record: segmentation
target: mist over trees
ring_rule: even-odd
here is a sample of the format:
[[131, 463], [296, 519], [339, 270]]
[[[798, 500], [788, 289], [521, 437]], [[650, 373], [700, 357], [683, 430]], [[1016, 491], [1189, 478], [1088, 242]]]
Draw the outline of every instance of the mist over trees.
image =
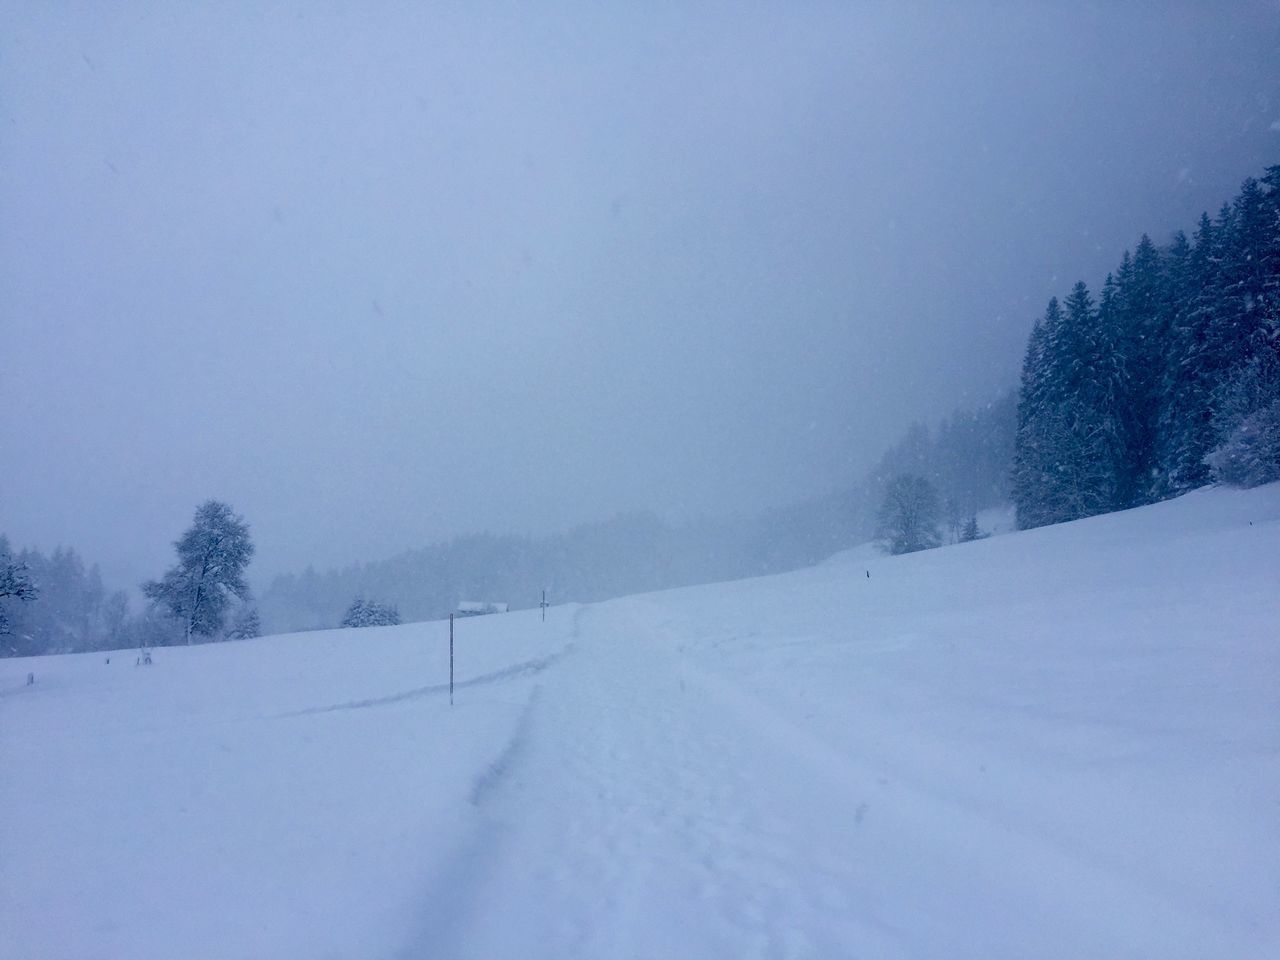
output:
[[[544, 588], [553, 602], [598, 600], [631, 593], [802, 568], [878, 535], [893, 553], [935, 545], [942, 524], [953, 542], [980, 538], [977, 511], [1013, 501], [1020, 528], [1034, 527], [1148, 503], [1215, 481], [1252, 485], [1280, 479], [1280, 167], [1271, 167], [1212, 218], [1204, 215], [1191, 238], [1179, 233], [1163, 248], [1144, 236], [1095, 293], [1083, 281], [1049, 304], [1028, 338], [1019, 388], [976, 410], [959, 410], [932, 427], [914, 423], [863, 477], [828, 494], [756, 514], [670, 525], [649, 512], [626, 513], [551, 536], [473, 534], [347, 569], [277, 576], [254, 607], [243, 572], [254, 551], [243, 520], [215, 500], [200, 506], [193, 527], [177, 542], [178, 564], [143, 588], [152, 603], [132, 616], [125, 593], [106, 594], [98, 573], [69, 548], [14, 553], [0, 536], [0, 654], [13, 655], [162, 645], [197, 638], [248, 638], [266, 632], [328, 628], [340, 623], [444, 617], [464, 598], [508, 602], [515, 609], [534, 606]], [[369, 595], [384, 598], [378, 605], [348, 599]]]
[[1142, 505], [1182, 493], [1213, 480], [1249, 485], [1280, 479], [1280, 166], [1273, 166], [1261, 180], [1247, 179], [1235, 200], [1223, 206], [1216, 219], [1203, 215], [1192, 239], [1180, 232], [1162, 249], [1145, 236], [1104, 282], [1096, 301], [1083, 282], [1077, 283], [1063, 304], [1053, 299], [1030, 335], [1022, 370], [1012, 491], [1021, 529]]
[[243, 573], [253, 550], [245, 523], [224, 504], [209, 500], [197, 510], [194, 524], [175, 544], [180, 560], [161, 580], [142, 585], [151, 603], [134, 615], [125, 591], [106, 592], [97, 565], [87, 566], [73, 548], [59, 546], [49, 556], [30, 548], [13, 555], [6, 538], [0, 534], [0, 656], [26, 656], [113, 650], [137, 646], [159, 647], [196, 639], [246, 639], [261, 635], [261, 624]]
[[446, 617], [463, 598], [508, 602], [515, 609], [535, 606], [544, 588], [553, 602], [592, 601], [631, 593], [787, 571], [820, 562], [834, 553], [871, 539], [876, 533], [877, 511], [891, 478], [906, 472], [924, 478], [957, 513], [956, 539], [965, 518], [982, 509], [1008, 503], [1008, 471], [1016, 425], [1015, 396], [1010, 392], [976, 411], [957, 411], [933, 428], [916, 423], [863, 478], [831, 494], [759, 513], [670, 525], [648, 512], [627, 513], [548, 537], [476, 534], [402, 553], [387, 560], [320, 573], [313, 569], [277, 577], [258, 599], [267, 631], [328, 629], [342, 621], [350, 596], [378, 596], [394, 602], [405, 621]]
[[941, 506], [935, 489], [925, 478], [904, 473], [889, 480], [878, 514], [876, 537], [888, 554], [897, 555], [933, 548], [942, 544], [938, 528], [941, 517]]
[[978, 538], [977, 511], [1013, 500], [1023, 528], [1129, 507], [1183, 492], [1213, 480], [1251, 484], [1280, 478], [1280, 214], [1276, 213], [1280, 168], [1270, 168], [1262, 181], [1250, 180], [1214, 220], [1204, 216], [1192, 239], [1179, 234], [1163, 249], [1144, 236], [1096, 293], [1078, 282], [1063, 301], [1052, 300], [1029, 338], [1020, 388], [975, 411], [958, 411], [933, 428], [915, 423], [863, 478], [832, 493], [753, 516], [671, 526], [648, 514], [628, 514], [548, 538], [475, 535], [346, 570], [278, 578], [262, 597], [266, 620], [277, 630], [331, 626], [342, 614], [340, 598], [364, 592], [395, 598], [408, 619], [443, 616], [464, 596], [503, 600], [517, 607], [531, 605], [545, 586], [555, 600], [594, 600], [630, 592], [775, 572], [806, 566], [877, 535], [877, 512], [898, 477], [915, 476], [936, 490], [938, 509], [953, 541]]
[[34, 549], [12, 553], [6, 538], [0, 535], [0, 654], [8, 656], [26, 656], [49, 652], [70, 652], [105, 644], [112, 628], [111, 611], [118, 608], [118, 598], [108, 605], [97, 566], [87, 567], [73, 548], [57, 547], [49, 557]]
[[409, 619], [443, 616], [465, 595], [529, 606], [544, 586], [555, 599], [595, 600], [624, 593], [774, 572], [805, 566], [877, 535], [877, 512], [897, 477], [913, 476], [931, 485], [952, 540], [978, 539], [977, 511], [1013, 500], [1023, 529], [1121, 509], [1176, 495], [1214, 480], [1251, 485], [1280, 479], [1280, 168], [1272, 166], [1261, 180], [1250, 180], [1214, 220], [1204, 215], [1192, 238], [1179, 234], [1163, 249], [1144, 236], [1095, 294], [1078, 282], [1062, 301], [1053, 299], [1030, 335], [1019, 389], [976, 411], [957, 411], [933, 429], [916, 423], [863, 478], [840, 490], [755, 516], [670, 527], [651, 515], [634, 514], [542, 539], [483, 535], [463, 538], [363, 567], [277, 579], [262, 598], [270, 624], [292, 628], [330, 626], [341, 613], [337, 598], [365, 591], [396, 598]]

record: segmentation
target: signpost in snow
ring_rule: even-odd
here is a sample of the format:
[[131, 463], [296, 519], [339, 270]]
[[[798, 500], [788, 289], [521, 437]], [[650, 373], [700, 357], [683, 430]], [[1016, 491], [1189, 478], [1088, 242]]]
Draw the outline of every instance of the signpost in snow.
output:
[[541, 617], [543, 623], [546, 619], [546, 610], [548, 605], [545, 588], [542, 592], [542, 596], [540, 604], [541, 610]]
[[450, 612], [449, 621], [449, 685], [450, 705], [452, 706], [454, 702], [454, 621], [455, 615]]

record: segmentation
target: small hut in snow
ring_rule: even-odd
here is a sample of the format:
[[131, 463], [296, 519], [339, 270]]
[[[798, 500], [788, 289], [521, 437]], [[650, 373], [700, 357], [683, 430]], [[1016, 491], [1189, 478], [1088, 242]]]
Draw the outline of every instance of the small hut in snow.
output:
[[460, 617], [473, 616], [508, 612], [508, 603], [485, 602], [475, 601], [461, 601], [458, 605], [456, 615]]

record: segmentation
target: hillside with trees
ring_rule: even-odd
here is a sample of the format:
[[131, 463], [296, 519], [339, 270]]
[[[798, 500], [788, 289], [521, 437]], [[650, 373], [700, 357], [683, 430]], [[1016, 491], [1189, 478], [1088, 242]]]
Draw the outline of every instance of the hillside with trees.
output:
[[1280, 166], [1272, 166], [1261, 180], [1247, 179], [1238, 196], [1213, 218], [1203, 214], [1192, 238], [1180, 232], [1162, 248], [1145, 235], [1104, 282], [1096, 298], [1080, 281], [1061, 304], [1054, 298], [1031, 333], [1023, 364], [1012, 488], [1020, 528], [1029, 528], [1132, 507], [1172, 497], [1214, 480], [1251, 486], [1280, 478]]
[[976, 511], [1009, 502], [1008, 465], [1012, 457], [1016, 400], [1011, 392], [975, 411], [957, 411], [933, 428], [916, 423], [861, 479], [829, 494], [760, 513], [671, 524], [648, 512], [627, 513], [547, 537], [476, 534], [405, 552], [389, 559], [322, 573], [312, 569], [275, 578], [257, 600], [268, 632], [332, 628], [343, 622], [352, 597], [381, 597], [395, 606], [406, 622], [444, 617], [467, 597], [508, 602], [515, 609], [536, 605], [544, 588], [553, 602], [599, 600], [627, 594], [780, 572], [810, 565], [876, 536], [879, 507], [892, 480], [905, 472], [925, 479], [936, 492], [940, 518], [958, 540], [965, 523]]

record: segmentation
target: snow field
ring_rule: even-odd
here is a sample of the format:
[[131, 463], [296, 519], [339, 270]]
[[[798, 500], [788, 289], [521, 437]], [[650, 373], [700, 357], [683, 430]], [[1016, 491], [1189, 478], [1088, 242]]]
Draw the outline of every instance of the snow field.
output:
[[1252, 491], [1206, 490], [1157, 506], [893, 559], [855, 552], [804, 572], [571, 607], [460, 621], [458, 705], [447, 706], [447, 625], [437, 623], [284, 637], [159, 652], [154, 668], [134, 668], [132, 654], [0, 662], [0, 940], [19, 957], [570, 957], [1267, 958], [1280, 942], [1280, 651], [1280, 484]]
[[[564, 648], [574, 610], [560, 607], [535, 631], [536, 614], [510, 615], [501, 631], [479, 619], [458, 624], [457, 706], [449, 708], [447, 623], [295, 635], [156, 652], [153, 667], [134, 667], [135, 654], [37, 658], [0, 665], [0, 810], [7, 811], [0, 844], [0, 955], [18, 958], [141, 958], [362, 957], [391, 955], [415, 920], [435, 862], [444, 859], [468, 827], [469, 791], [512, 734], [540, 670]], [[406, 694], [401, 700], [369, 707], [360, 703]], [[29, 670], [38, 676], [35, 687], [21, 687]]]

